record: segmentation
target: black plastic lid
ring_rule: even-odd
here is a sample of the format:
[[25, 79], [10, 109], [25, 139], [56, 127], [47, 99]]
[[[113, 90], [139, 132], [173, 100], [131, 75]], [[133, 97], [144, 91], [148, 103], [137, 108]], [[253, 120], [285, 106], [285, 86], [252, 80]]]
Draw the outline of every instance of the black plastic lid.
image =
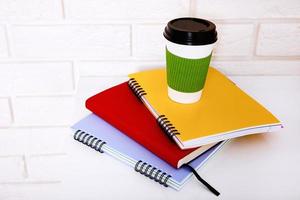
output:
[[215, 24], [207, 20], [196, 18], [190, 18], [186, 17], [188, 18], [180, 18], [169, 21], [165, 29], [163, 34], [166, 39], [174, 43], [186, 45], [204, 45], [211, 44], [217, 41], [217, 35], [216, 28]]

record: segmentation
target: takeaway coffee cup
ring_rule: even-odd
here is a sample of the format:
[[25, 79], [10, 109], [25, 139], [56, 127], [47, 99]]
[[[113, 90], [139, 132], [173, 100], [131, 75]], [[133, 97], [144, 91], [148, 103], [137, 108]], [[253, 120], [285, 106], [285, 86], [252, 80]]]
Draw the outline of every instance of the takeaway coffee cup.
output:
[[200, 100], [205, 83], [212, 52], [214, 45], [217, 40], [217, 33], [215, 24], [207, 20], [196, 18], [180, 18], [169, 21], [165, 29], [163, 34], [166, 39], [166, 52], [167, 72], [168, 94], [169, 98], [176, 102], [185, 104], [194, 103]]

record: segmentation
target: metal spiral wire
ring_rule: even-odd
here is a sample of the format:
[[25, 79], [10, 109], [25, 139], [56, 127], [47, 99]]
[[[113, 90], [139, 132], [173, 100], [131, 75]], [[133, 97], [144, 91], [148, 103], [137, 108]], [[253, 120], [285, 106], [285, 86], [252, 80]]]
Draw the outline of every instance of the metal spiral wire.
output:
[[140, 161], [137, 162], [135, 166], [135, 171], [136, 171], [145, 176], [150, 178], [159, 183], [165, 186], [166, 187], [168, 187], [167, 181], [171, 178], [171, 175], [169, 175], [166, 173], [147, 163], [140, 160]]
[[77, 130], [74, 135], [74, 139], [92, 148], [101, 153], [103, 153], [103, 152], [102, 148], [104, 144], [106, 144], [107, 143], [89, 134], [84, 132], [85, 131]]
[[134, 78], [132, 78], [128, 81], [128, 85], [135, 95], [141, 100], [142, 96], [146, 95], [147, 94], [144, 90]]
[[172, 138], [173, 136], [181, 134], [179, 132], [168, 119], [165, 115], [160, 115], [156, 120], [160, 126], [163, 131], [168, 135], [168, 137]]

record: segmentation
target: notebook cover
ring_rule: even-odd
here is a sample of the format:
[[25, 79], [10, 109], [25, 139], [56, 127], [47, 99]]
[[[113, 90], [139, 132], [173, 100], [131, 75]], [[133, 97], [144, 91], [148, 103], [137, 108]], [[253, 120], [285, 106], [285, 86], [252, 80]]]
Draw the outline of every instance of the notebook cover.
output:
[[[86, 102], [86, 107], [91, 111], [105, 120], [139, 143], [141, 144], [174, 167], [177, 169], [179, 160], [196, 150], [196, 148], [186, 150], [182, 150], [173, 142], [168, 139], [160, 128], [155, 119], [145, 106], [139, 100], [132, 92], [128, 86], [127, 82], [117, 85], [89, 98]], [[212, 146], [212, 145], [201, 147], [204, 151]]]
[[268, 125], [280, 125], [280, 121], [261, 105], [245, 93], [223, 74], [210, 66], [204, 90], [202, 94], [201, 100], [196, 103], [190, 104], [179, 104], [169, 99], [167, 92], [166, 72], [165, 68], [158, 69], [140, 72], [129, 75], [130, 78], [134, 78], [140, 85], [144, 89], [147, 94], [144, 96], [153, 108], [160, 114], [166, 115], [166, 116], [180, 133], [180, 135], [175, 135], [181, 142], [190, 141], [194, 139], [200, 138], [237, 130], [241, 130], [247, 128]]
[[[72, 126], [73, 129], [77, 130], [81, 130], [94, 136], [106, 142], [106, 145], [115, 150], [130, 158], [135, 160], [136, 162], [140, 160], [148, 163], [172, 176], [173, 181], [174, 179], [178, 184], [183, 184], [191, 174], [190, 170], [183, 168], [176, 169], [168, 164], [164, 161], [136, 142], [115, 128], [105, 121], [94, 114], [90, 114]], [[198, 169], [206, 162], [208, 158], [214, 154], [224, 143], [219, 143], [221, 144], [216, 145], [189, 163], [193, 168]], [[119, 155], [114, 155], [117, 157]]]

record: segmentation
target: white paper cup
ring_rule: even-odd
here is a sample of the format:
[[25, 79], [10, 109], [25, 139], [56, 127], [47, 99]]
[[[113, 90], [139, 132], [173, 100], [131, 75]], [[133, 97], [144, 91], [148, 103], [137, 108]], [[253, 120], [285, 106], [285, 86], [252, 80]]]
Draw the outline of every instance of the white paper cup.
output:
[[217, 39], [217, 35], [215, 26], [213, 23], [206, 20], [194, 18], [181, 18], [170, 21], [165, 29], [164, 35], [166, 39], [166, 51], [167, 69], [168, 95], [170, 99], [176, 102], [185, 104], [194, 103], [200, 100], [205, 83], [207, 73], [213, 48]]
[[[166, 47], [168, 51], [177, 56], [185, 58], [194, 59], [198, 59], [205, 58], [211, 55], [213, 49], [215, 45], [215, 43], [206, 45], [200, 45], [194, 46], [188, 45], [184, 45], [173, 43], [167, 40], [166, 41]], [[180, 103], [187, 104], [194, 103], [200, 100], [202, 94], [203, 88], [199, 91], [195, 92], [188, 92], [190, 93], [185, 92], [181, 92], [174, 89], [168, 86], [168, 96], [174, 101]]]

